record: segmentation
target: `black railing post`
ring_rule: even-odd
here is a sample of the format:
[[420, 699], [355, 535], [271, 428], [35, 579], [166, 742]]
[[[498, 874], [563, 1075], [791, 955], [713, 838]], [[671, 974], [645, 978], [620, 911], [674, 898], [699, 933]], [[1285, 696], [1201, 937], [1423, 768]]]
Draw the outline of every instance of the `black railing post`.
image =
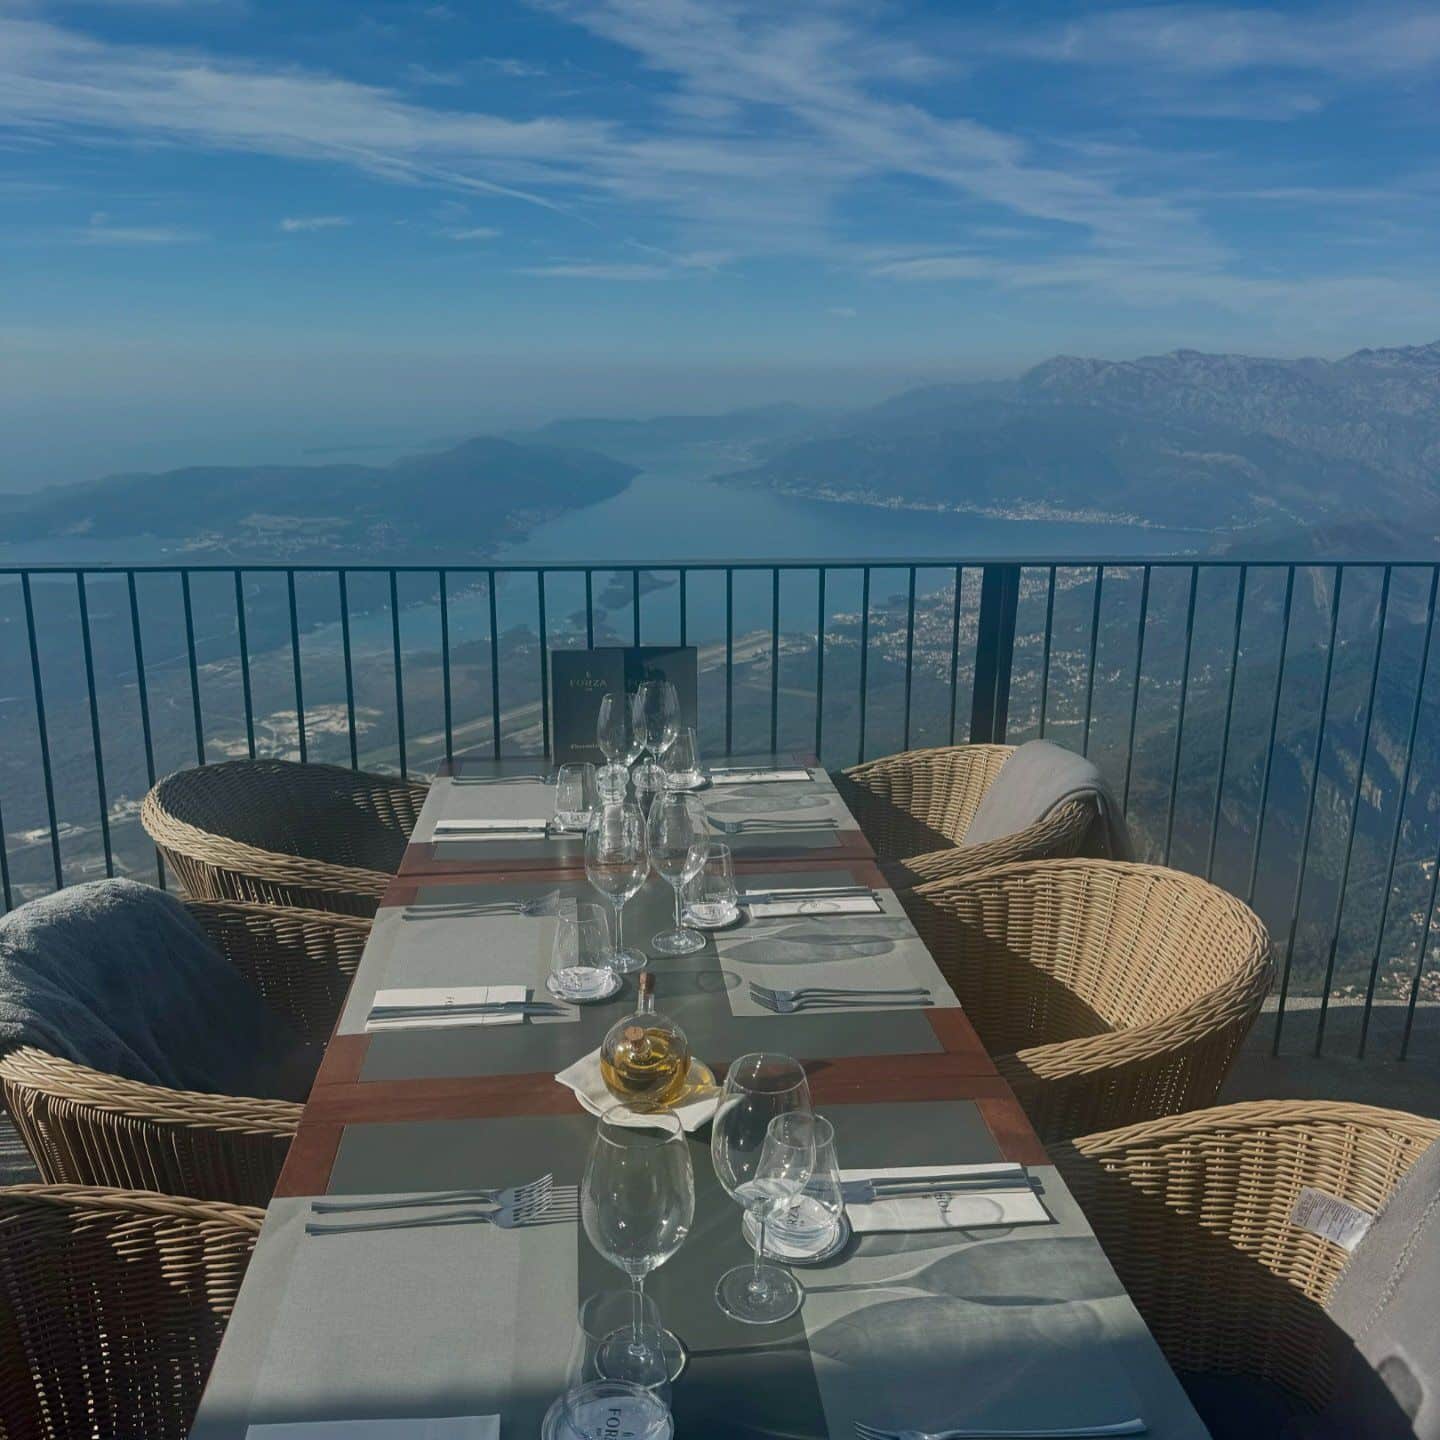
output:
[[1020, 566], [1010, 564], [986, 564], [983, 568], [977, 633], [970, 734], [970, 743], [1003, 743], [1006, 731], [1018, 602]]

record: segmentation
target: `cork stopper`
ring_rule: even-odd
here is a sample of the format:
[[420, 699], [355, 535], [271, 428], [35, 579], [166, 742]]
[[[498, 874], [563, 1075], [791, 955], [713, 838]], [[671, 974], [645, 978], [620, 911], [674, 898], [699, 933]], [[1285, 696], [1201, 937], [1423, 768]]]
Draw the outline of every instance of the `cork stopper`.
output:
[[655, 986], [655, 978], [653, 973], [647, 970], [640, 972], [637, 978], [637, 990], [640, 998], [653, 997]]

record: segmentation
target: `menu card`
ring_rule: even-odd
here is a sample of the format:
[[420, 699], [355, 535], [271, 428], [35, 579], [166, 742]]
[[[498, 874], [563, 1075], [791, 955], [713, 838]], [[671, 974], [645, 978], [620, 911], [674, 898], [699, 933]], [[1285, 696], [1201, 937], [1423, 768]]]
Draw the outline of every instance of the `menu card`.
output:
[[552, 750], [555, 761], [561, 764], [587, 761], [601, 766], [606, 761], [596, 742], [596, 726], [601, 700], [607, 692], [632, 693], [644, 679], [669, 680], [677, 689], [683, 726], [694, 727], [697, 723], [697, 653], [694, 647], [599, 647], [584, 650], [556, 649], [550, 653]]

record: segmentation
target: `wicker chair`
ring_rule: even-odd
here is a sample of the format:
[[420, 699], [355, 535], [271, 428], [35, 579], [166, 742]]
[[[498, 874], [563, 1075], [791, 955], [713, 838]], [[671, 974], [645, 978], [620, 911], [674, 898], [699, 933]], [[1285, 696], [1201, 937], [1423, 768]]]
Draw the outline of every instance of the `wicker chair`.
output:
[[917, 886], [907, 902], [911, 917], [1042, 1138], [1057, 1139], [1211, 1104], [1272, 980], [1268, 937], [1259, 919], [1239, 901], [1200, 879], [1158, 867], [1098, 860], [1074, 859], [1016, 864]]
[[144, 1437], [148, 1440], [182, 1440], [187, 1434], [263, 1220], [263, 1211], [118, 1190], [22, 1185], [0, 1189], [0, 1434], [8, 1440], [92, 1440], [96, 1437]]
[[1052, 1148], [1052, 1157], [1081, 1205], [1120, 1278], [1176, 1370], [1238, 1376], [1277, 1384], [1311, 1410], [1331, 1400], [1349, 1342], [1323, 1312], [1347, 1252], [1289, 1222], [1299, 1189], [1308, 1185], [1371, 1211], [1378, 1210], [1419, 1155], [1440, 1136], [1440, 1122], [1362, 1105], [1315, 1101], [1266, 1101], [1231, 1105], [1094, 1134]]
[[[300, 1118], [299, 1103], [178, 1091], [108, 1075], [27, 1046], [0, 1057], [0, 1087], [13, 1122], [45, 1181], [56, 1184], [111, 1186], [241, 1204], [267, 1204]], [[369, 931], [369, 923], [357, 918], [222, 902], [186, 902], [209, 935], [318, 1060], [340, 1010]]]
[[1013, 835], [967, 848], [960, 843], [986, 790], [1016, 746], [975, 744], [912, 750], [859, 765], [838, 773], [834, 781], [897, 889], [1015, 861], [1068, 857], [1082, 852], [1097, 817], [1093, 804], [1076, 800], [1058, 807], [1050, 816]]
[[398, 866], [426, 794], [426, 787], [390, 777], [331, 766], [272, 760], [244, 760], [197, 767], [167, 776], [152, 788], [141, 806], [142, 823], [192, 897], [242, 900], [372, 916]]

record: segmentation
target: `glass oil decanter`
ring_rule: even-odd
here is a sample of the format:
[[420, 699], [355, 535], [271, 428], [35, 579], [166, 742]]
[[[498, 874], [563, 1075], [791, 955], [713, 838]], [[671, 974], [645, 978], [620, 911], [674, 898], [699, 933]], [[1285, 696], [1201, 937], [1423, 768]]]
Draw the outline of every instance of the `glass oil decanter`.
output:
[[600, 1050], [600, 1070], [607, 1089], [620, 1101], [638, 1110], [663, 1108], [675, 1101], [685, 1089], [691, 1062], [689, 1042], [679, 1025], [655, 1009], [655, 976], [645, 970], [638, 975], [638, 1010], [614, 1024], [606, 1035]]

